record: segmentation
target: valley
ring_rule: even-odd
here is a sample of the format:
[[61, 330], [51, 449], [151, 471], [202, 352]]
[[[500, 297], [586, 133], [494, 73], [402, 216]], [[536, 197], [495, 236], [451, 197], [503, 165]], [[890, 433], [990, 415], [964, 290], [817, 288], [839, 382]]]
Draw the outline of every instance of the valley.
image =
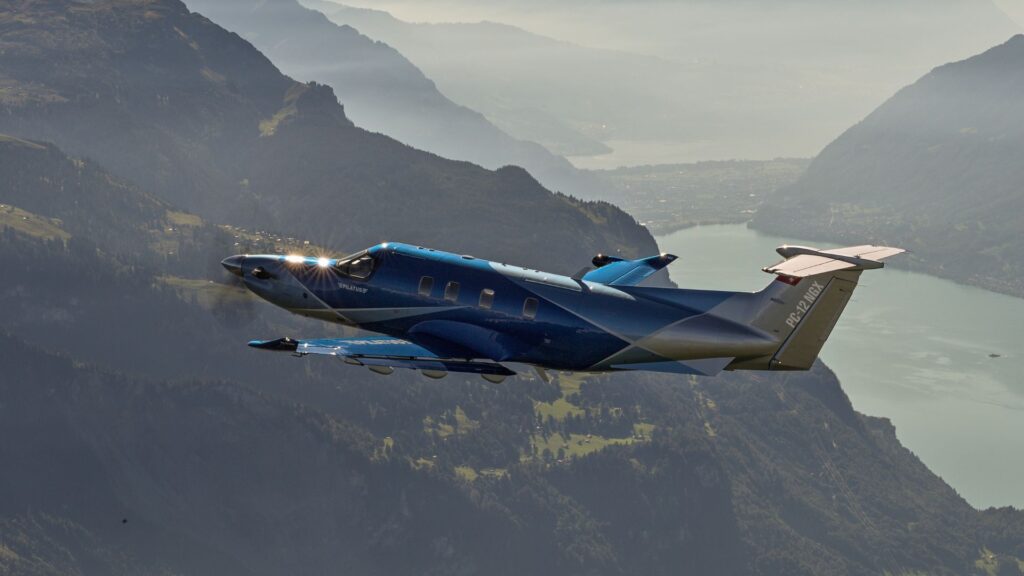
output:
[[779, 159], [770, 161], [735, 161], [703, 162], [691, 164], [665, 164], [645, 165], [607, 170], [595, 170], [590, 172], [607, 184], [608, 192], [597, 193], [596, 197], [620, 206], [655, 234], [662, 235], [684, 228], [699, 225], [745, 223], [751, 219], [768, 196], [779, 188], [793, 183], [803, 174], [810, 161], [802, 159]]
[[[511, 136], [449, 100], [399, 52], [284, 0], [267, 2], [281, 18], [279, 28], [241, 2], [187, 4], [174, 0], [15, 0], [0, 8], [0, 193], [0, 551], [0, 574], [272, 574], [291, 573], [563, 575], [696, 574], [778, 575], [1019, 574], [1024, 552], [1024, 518], [1015, 486], [1019, 352], [1007, 344], [1017, 332], [984, 333], [993, 324], [1021, 325], [1005, 299], [986, 306], [973, 290], [894, 269], [870, 279], [822, 361], [802, 373], [735, 372], [711, 379], [675, 374], [555, 374], [550, 381], [528, 371], [499, 385], [454, 373], [437, 382], [410, 370], [383, 376], [341, 362], [256, 351], [245, 345], [250, 339], [350, 334], [348, 330], [292, 315], [247, 295], [219, 265], [226, 255], [245, 252], [344, 254], [381, 241], [403, 241], [571, 275], [599, 252], [631, 258], [671, 250], [683, 257], [670, 278], [678, 284], [722, 287], [772, 261], [770, 242], [740, 224], [813, 171], [806, 160], [705, 163], [583, 172], [532, 146], [577, 182], [600, 182], [584, 200], [521, 167], [501, 163]], [[406, 130], [468, 122], [448, 156], [377, 131], [358, 103], [377, 104]], [[290, 49], [319, 41], [319, 64], [372, 61], [383, 66], [367, 76], [333, 66], [329, 84]], [[968, 317], [940, 314], [928, 325], [908, 323], [902, 314], [930, 314], [957, 298], [972, 302]], [[483, 132], [503, 145], [472, 163], [460, 154]], [[962, 329], [978, 344], [932, 337]], [[869, 371], [904, 358], [914, 361], [889, 372]], [[374, 102], [379, 87], [409, 89]], [[757, 252], [753, 265], [737, 247]]]
[[[852, 301], [823, 350], [821, 358], [835, 372], [855, 406], [866, 413], [892, 420], [901, 441], [975, 506], [1024, 505], [1018, 479], [1024, 472], [1024, 463], [1014, 456], [1024, 435], [1024, 384], [1019, 376], [1024, 370], [1024, 354], [1017, 343], [1024, 341], [1024, 300], [905, 269], [894, 258], [881, 273], [865, 276]], [[785, 244], [835, 247], [792, 236], [781, 237], [763, 234], [743, 225], [698, 226], [657, 238], [662, 249], [682, 256], [672, 269], [677, 283], [688, 288], [758, 290], [771, 279], [759, 269], [780, 260], [773, 248]]]

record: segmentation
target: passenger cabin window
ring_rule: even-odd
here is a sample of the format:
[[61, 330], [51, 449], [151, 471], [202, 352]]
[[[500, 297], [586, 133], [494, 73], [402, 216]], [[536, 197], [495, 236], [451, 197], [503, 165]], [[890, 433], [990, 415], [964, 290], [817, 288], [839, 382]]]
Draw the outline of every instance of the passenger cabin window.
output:
[[418, 292], [421, 296], [428, 297], [432, 294], [434, 279], [429, 276], [423, 276], [420, 280], [419, 285]]
[[375, 266], [374, 259], [368, 254], [364, 252], [336, 263], [335, 268], [338, 272], [349, 277], [362, 280], [369, 278], [373, 271]]
[[527, 298], [524, 302], [523, 309], [523, 316], [529, 319], [532, 319], [536, 317], [538, 306], [538, 300], [534, 298]]
[[495, 294], [494, 290], [490, 289], [483, 289], [480, 294], [479, 301], [479, 305], [481, 308], [488, 309], [492, 308]]
[[446, 285], [444, 293], [444, 298], [446, 301], [453, 302], [457, 301], [459, 293], [460, 285], [458, 282], [453, 281], [449, 281]]

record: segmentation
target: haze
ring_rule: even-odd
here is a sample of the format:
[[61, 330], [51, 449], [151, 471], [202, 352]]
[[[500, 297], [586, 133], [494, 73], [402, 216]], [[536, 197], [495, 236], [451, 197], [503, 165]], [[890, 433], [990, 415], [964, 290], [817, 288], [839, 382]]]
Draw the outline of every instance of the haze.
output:
[[[0, 575], [150, 574], [573, 575], [827, 576], [925, 574], [1024, 576], [1024, 383], [1024, 41], [1022, 0], [631, 1], [446, 0], [315, 0], [12, 0], [0, 6], [0, 463]], [[393, 354], [336, 360], [255, 350], [252, 339], [336, 340], [338, 355], [400, 337], [450, 357], [506, 363], [512, 350], [585, 356], [586, 338], [624, 320], [623, 344], [647, 345], [636, 318], [584, 320], [594, 292], [652, 299], [667, 334], [687, 330], [669, 317], [712, 308], [689, 324], [693, 332], [739, 330], [713, 322], [718, 296], [668, 289], [752, 290], [783, 287], [763, 273], [781, 243], [825, 247], [868, 243], [909, 249], [866, 275], [810, 371], [724, 371], [713, 378], [678, 373], [680, 366], [602, 374], [509, 367], [518, 374], [500, 383], [467, 374]], [[565, 309], [544, 298], [535, 309], [506, 278], [490, 273], [483, 259], [568, 275], [609, 256], [631, 259], [672, 253], [679, 259], [636, 290], [620, 286], [564, 292]], [[400, 256], [358, 278], [349, 267], [287, 267], [238, 269], [236, 254], [346, 256], [385, 241], [475, 256], [474, 271]], [[255, 296], [250, 288], [272, 276], [294, 300], [296, 315]], [[352, 315], [400, 320], [361, 333], [316, 319]], [[801, 299], [775, 301], [798, 311], [821, 276], [812, 276]], [[539, 294], [561, 291], [553, 284], [529, 282]], [[813, 315], [837, 301], [816, 295]]]
[[[577, 166], [606, 168], [625, 165], [739, 158], [809, 157], [904, 86], [942, 63], [963, 59], [1002, 42], [1021, 30], [1022, 2], [985, 0], [812, 2], [807, 1], [751, 2], [568, 1], [350, 0], [346, 5], [385, 11], [406, 22], [427, 22], [436, 24], [399, 30], [377, 18], [350, 13], [331, 17], [394, 46], [432, 78], [447, 97], [479, 111], [514, 136], [538, 142], [569, 157]], [[480, 21], [501, 22], [545, 38], [539, 38], [507, 29], [470, 31]], [[579, 144], [586, 139], [600, 142], [614, 151], [600, 155], [594, 147]], [[456, 22], [464, 26], [436, 26]]]

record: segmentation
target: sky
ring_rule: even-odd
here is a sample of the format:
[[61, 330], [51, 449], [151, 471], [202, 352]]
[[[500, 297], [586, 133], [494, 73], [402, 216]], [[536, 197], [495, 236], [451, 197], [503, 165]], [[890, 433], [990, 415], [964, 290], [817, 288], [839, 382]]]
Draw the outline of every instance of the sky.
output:
[[1020, 26], [1024, 27], [1024, 0], [993, 0], [997, 6], [1001, 9]]
[[[376, 38], [391, 43], [438, 84], [441, 91], [459, 103], [479, 111], [516, 136], [549, 145], [533, 126], [553, 120], [614, 150], [604, 155], [568, 155], [578, 167], [605, 168], [636, 164], [812, 156], [898, 91], [940, 65], [973, 56], [1024, 31], [1024, 0], [793, 0], [757, 1], [658, 0], [340, 0], [345, 4], [384, 11], [409, 22], [500, 22], [573, 45], [602, 50], [588, 66], [565, 66], [552, 74], [552, 59], [542, 54], [516, 64], [507, 58], [511, 50], [496, 39], [462, 47], [465, 67], [430, 50], [429, 44], [409, 45], [402, 37]], [[616, 70], [613, 77], [600, 77], [601, 61], [612, 52], [645, 56], [668, 65]], [[523, 73], [534, 63], [543, 79]], [[596, 101], [615, 91], [616, 99], [609, 104]], [[492, 66], [473, 66], [474, 59]]]

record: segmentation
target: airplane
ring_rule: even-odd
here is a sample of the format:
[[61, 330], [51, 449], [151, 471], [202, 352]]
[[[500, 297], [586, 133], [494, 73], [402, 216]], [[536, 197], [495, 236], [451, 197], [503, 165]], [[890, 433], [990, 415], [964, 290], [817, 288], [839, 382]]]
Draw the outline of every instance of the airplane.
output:
[[809, 370], [865, 271], [884, 267], [883, 259], [904, 252], [901, 248], [867, 245], [827, 250], [785, 245], [776, 249], [783, 261], [762, 269], [776, 277], [759, 292], [743, 292], [645, 287], [638, 284], [678, 258], [667, 253], [633, 260], [598, 254], [587, 268], [570, 277], [407, 244], [387, 242], [340, 259], [285, 255], [234, 255], [221, 262], [255, 294], [293, 313], [372, 331], [378, 335], [343, 338], [253, 340], [248, 345], [261, 350], [284, 351], [299, 355], [329, 355], [385, 375], [397, 368], [415, 369], [434, 379], [452, 372], [477, 374], [495, 384], [517, 373], [506, 365], [530, 365], [547, 381], [547, 370], [579, 372], [650, 371], [713, 377], [723, 370]]

